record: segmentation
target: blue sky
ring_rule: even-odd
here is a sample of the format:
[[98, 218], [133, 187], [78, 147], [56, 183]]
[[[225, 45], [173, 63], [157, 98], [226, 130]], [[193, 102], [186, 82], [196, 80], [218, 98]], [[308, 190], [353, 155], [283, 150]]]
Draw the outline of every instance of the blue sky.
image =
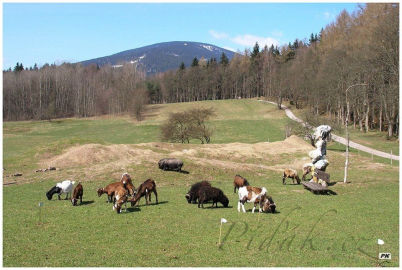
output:
[[332, 22], [343, 9], [352, 12], [358, 8], [356, 3], [254, 3], [250, 4], [242, 3], [178, 3], [174, 4], [162, 3], [122, 3], [118, 4], [96, 3], [64, 3], [60, 4], [44, 3], [3, 3], [3, 69], [15, 66], [16, 62], [23, 63], [25, 67], [37, 63], [41, 65], [48, 63], [75, 62], [113, 54], [121, 51], [167, 41], [192, 41], [205, 42], [236, 51], [251, 48], [257, 40], [262, 48], [264, 44], [282, 45], [294, 40], [308, 38], [312, 32], [318, 33], [321, 28]]

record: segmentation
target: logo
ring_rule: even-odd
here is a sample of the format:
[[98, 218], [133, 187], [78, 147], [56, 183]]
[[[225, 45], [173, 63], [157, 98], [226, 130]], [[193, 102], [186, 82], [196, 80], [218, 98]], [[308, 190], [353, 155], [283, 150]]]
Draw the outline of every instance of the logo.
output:
[[391, 258], [391, 253], [379, 253], [379, 259], [386, 260], [390, 260]]

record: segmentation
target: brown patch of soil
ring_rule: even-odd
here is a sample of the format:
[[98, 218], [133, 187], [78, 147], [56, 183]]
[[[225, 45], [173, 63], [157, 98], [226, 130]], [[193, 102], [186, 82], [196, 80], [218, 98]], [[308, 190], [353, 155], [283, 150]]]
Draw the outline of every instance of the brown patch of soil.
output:
[[[306, 153], [313, 148], [301, 139], [295, 136], [291, 136], [284, 141], [279, 142], [250, 144], [242, 143], [219, 144], [197, 145], [187, 145], [157, 142], [132, 145], [119, 144], [117, 145], [111, 145], [89, 144], [71, 147], [67, 149], [60, 155], [51, 157], [45, 156], [39, 164], [45, 167], [53, 166], [66, 169], [73, 168], [82, 168], [83, 177], [98, 175], [106, 172], [117, 177], [120, 172], [129, 166], [135, 164], [146, 164], [146, 166], [154, 166], [161, 158], [168, 157], [173, 157], [189, 159], [193, 162], [202, 165], [236, 170], [240, 168], [247, 170], [266, 170], [283, 171], [284, 167], [300, 168], [307, 160], [298, 158], [294, 158], [285, 164], [278, 164], [283, 162], [283, 158], [274, 165], [269, 161], [281, 154], [298, 153], [296, 152]], [[249, 161], [251, 159], [259, 159], [267, 162], [264, 163]]]

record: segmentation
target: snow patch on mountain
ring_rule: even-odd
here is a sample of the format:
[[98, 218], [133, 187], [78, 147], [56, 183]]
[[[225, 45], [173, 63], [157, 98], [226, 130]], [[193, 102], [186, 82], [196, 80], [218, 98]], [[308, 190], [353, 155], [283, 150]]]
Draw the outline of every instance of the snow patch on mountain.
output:
[[202, 47], [212, 52], [214, 49], [212, 46], [208, 45], [199, 45]]

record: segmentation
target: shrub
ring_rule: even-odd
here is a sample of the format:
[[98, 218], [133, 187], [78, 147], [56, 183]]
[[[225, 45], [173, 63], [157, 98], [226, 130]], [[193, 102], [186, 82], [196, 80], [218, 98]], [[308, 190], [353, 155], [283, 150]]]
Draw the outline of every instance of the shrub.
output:
[[200, 140], [202, 144], [210, 142], [213, 131], [206, 125], [206, 121], [210, 118], [215, 115], [213, 108], [194, 108], [186, 111], [174, 113], [170, 113], [167, 122], [161, 126], [161, 136], [163, 141], [179, 142], [184, 143], [186, 142], [189, 143], [191, 139], [195, 139]]

